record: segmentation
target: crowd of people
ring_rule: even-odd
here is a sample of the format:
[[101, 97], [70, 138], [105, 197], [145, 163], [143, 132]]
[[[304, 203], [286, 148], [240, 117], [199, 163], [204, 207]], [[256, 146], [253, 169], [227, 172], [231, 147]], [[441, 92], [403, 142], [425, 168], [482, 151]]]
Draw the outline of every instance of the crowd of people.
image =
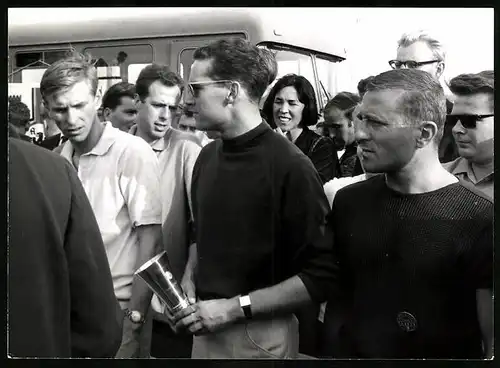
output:
[[[222, 39], [197, 48], [187, 82], [167, 65], [150, 64], [141, 71], [135, 84], [121, 82], [109, 88], [99, 104], [97, 72], [88, 55], [74, 54], [52, 64], [45, 72], [40, 83], [43, 116], [49, 132], [41, 142], [23, 142], [16, 127], [23, 125], [9, 117], [9, 193], [8, 354], [18, 357], [58, 357], [290, 359], [310, 358], [455, 359], [488, 359], [493, 357], [493, 293], [494, 74], [492, 70], [455, 76], [448, 84], [454, 99], [448, 101], [440, 81], [446, 65], [445, 52], [440, 42], [424, 31], [402, 35], [389, 70], [360, 81], [357, 94], [343, 91], [331, 98], [320, 114], [312, 84], [302, 76], [290, 74], [277, 79], [278, 65], [271, 52], [239, 38]], [[188, 296], [191, 306], [173, 314], [166, 312], [164, 304], [134, 272], [161, 251], [167, 252], [172, 274]], [[260, 100], [273, 82], [265, 101]]]

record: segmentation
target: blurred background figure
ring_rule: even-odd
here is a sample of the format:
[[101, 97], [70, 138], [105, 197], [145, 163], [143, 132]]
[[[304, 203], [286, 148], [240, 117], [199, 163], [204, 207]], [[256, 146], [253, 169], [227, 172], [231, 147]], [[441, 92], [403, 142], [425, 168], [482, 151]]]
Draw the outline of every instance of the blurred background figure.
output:
[[8, 353], [17, 357], [113, 357], [119, 348], [122, 335], [121, 321], [117, 318], [119, 307], [114, 293], [110, 270], [99, 228], [89, 202], [75, 170], [70, 163], [56, 154], [19, 140], [9, 138], [9, 222], [8, 253], [9, 261], [8, 284], [8, 323], [9, 335]]
[[177, 129], [194, 135], [199, 142], [202, 147], [211, 142], [214, 139], [210, 139], [205, 132], [201, 131], [196, 128], [196, 123], [193, 112], [187, 106], [183, 111], [177, 124]]
[[52, 150], [59, 146], [67, 140], [62, 134], [61, 130], [58, 127], [55, 121], [49, 116], [48, 112], [43, 103], [40, 103], [40, 116], [45, 129], [44, 140], [39, 145], [47, 149]]
[[288, 74], [278, 80], [271, 90], [263, 106], [262, 112], [269, 125], [279, 133], [283, 134], [289, 141], [293, 143], [305, 154], [310, 158], [321, 178], [323, 184], [330, 180], [338, 174], [338, 160], [335, 154], [333, 143], [330, 138], [321, 136], [308, 128], [317, 124], [318, 114], [315, 92], [311, 84], [305, 77], [294, 74]]
[[361, 101], [358, 95], [348, 92], [341, 92], [329, 101], [324, 109], [324, 121], [323, 126], [328, 136], [332, 139], [339, 158], [339, 164], [338, 177], [349, 177], [358, 175], [363, 173], [360, 161], [357, 155], [357, 144], [355, 140], [354, 129], [353, 112], [355, 108]]
[[15, 130], [19, 138], [25, 141], [32, 142], [31, 137], [26, 134], [29, 126], [30, 118], [30, 111], [27, 105], [22, 102], [19, 98], [13, 97], [9, 97], [8, 110], [8, 122], [13, 125], [10, 128]]
[[374, 77], [375, 76], [370, 76], [366, 78], [360, 80], [357, 86], [358, 93], [361, 99], [362, 99], [364, 95], [366, 92], [367, 85]]
[[102, 117], [103, 121], [110, 121], [114, 127], [126, 132], [128, 132], [135, 122], [137, 115], [137, 108], [134, 100], [135, 96], [135, 85], [127, 82], [121, 82], [111, 86], [104, 95], [102, 99]]

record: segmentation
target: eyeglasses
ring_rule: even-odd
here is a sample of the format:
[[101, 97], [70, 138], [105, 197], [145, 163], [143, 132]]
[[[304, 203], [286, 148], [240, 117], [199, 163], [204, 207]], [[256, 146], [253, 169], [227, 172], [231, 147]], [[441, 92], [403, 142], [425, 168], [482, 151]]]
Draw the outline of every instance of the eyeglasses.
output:
[[442, 60], [432, 60], [428, 61], [418, 62], [412, 60], [404, 61], [395, 60], [391, 60], [388, 62], [392, 69], [399, 69], [403, 66], [410, 69], [414, 69], [420, 67], [420, 66], [430, 64], [441, 61]]
[[486, 118], [494, 116], [494, 114], [479, 115], [475, 114], [455, 114], [451, 115], [447, 115], [447, 117], [452, 125], [453, 126], [455, 126], [458, 121], [460, 121], [463, 127], [467, 129], [472, 129], [476, 128], [477, 124], [477, 121], [480, 121]]
[[189, 91], [193, 97], [198, 97], [202, 86], [213, 84], [228, 83], [237, 83], [237, 82], [230, 80], [216, 80], [214, 81], [204, 81], [188, 83], [187, 85]]

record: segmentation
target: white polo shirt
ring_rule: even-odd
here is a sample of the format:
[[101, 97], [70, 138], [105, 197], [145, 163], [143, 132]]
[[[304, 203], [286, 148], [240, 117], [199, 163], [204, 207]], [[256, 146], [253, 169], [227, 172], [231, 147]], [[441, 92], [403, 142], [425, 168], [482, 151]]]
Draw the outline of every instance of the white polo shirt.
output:
[[[133, 275], [135, 271], [139, 245], [136, 227], [142, 225], [161, 224], [160, 173], [157, 157], [146, 142], [140, 138], [123, 132], [112, 126], [110, 122], [104, 122], [104, 131], [96, 146], [89, 152], [80, 156], [78, 174], [92, 207], [100, 229], [108, 259], [114, 286], [115, 294], [122, 307], [131, 298]], [[60, 154], [71, 162], [74, 149], [69, 140], [61, 148]]]

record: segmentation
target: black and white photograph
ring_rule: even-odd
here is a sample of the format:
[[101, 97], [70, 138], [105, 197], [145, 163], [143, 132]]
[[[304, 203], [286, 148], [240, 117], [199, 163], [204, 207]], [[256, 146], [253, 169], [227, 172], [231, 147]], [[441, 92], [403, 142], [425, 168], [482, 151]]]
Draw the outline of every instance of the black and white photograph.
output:
[[7, 14], [8, 69], [6, 350], [8, 359], [59, 358], [203, 360], [494, 360], [494, 8], [352, 7], [157, 7], [9, 8]]

